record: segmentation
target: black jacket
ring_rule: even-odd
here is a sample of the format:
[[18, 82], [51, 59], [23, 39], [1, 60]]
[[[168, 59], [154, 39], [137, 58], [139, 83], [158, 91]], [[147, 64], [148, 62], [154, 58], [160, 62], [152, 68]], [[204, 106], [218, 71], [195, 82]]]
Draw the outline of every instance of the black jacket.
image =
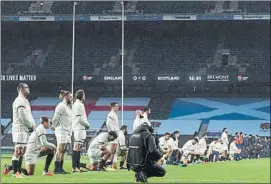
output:
[[143, 170], [141, 169], [145, 168], [148, 163], [151, 162], [159, 160], [162, 156], [162, 154], [158, 149], [156, 145], [155, 138], [150, 132], [149, 130], [150, 126], [144, 124], [140, 126], [134, 131], [134, 133], [130, 138], [129, 144], [129, 148], [127, 160], [127, 166], [133, 170], [136, 171]]

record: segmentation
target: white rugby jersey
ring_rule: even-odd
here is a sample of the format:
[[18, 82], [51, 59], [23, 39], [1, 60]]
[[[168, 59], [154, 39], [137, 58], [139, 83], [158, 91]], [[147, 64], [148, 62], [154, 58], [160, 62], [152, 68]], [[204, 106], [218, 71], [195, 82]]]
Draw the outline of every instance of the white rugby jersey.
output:
[[72, 111], [71, 106], [69, 106], [66, 102], [62, 101], [57, 106], [55, 110], [55, 113], [52, 120], [53, 126], [54, 126], [56, 131], [65, 131], [71, 133], [72, 127]]
[[72, 117], [73, 115], [72, 125], [73, 131], [87, 130], [86, 129], [86, 127], [89, 127], [89, 123], [88, 122], [86, 113], [85, 106], [79, 99], [76, 99], [76, 100], [72, 107]]
[[39, 152], [41, 147], [44, 146], [50, 147], [54, 149], [56, 149], [55, 145], [51, 143], [48, 142], [45, 136], [46, 136], [46, 131], [45, 127], [41, 124], [37, 126], [34, 132], [32, 132], [29, 138], [26, 150], [27, 155], [28, 154], [34, 154]]
[[19, 95], [14, 101], [12, 105], [13, 111], [13, 116], [12, 129], [16, 131], [17, 130], [22, 131], [27, 131], [34, 125], [35, 127], [35, 122], [31, 112], [31, 108], [28, 100], [24, 97]]
[[164, 136], [160, 138], [159, 139], [159, 145], [162, 149], [166, 148], [170, 148], [169, 141], [170, 140], [166, 140]]
[[147, 112], [146, 112], [144, 113], [143, 114], [143, 118], [141, 119], [142, 123], [146, 122], [146, 124], [147, 122], [150, 127], [151, 125], [149, 121]]
[[27, 153], [32, 153], [32, 154], [39, 151], [42, 145], [38, 138], [43, 135], [46, 135], [46, 130], [42, 124], [41, 124], [37, 126], [35, 131], [31, 133], [30, 137], [29, 138], [27, 147], [26, 152]]
[[110, 135], [106, 132], [103, 132], [101, 133], [96, 137], [93, 139], [89, 146], [88, 151], [89, 152], [91, 152], [92, 149], [99, 149], [103, 146], [107, 146], [108, 142], [108, 135]]
[[184, 152], [193, 151], [196, 149], [197, 145], [198, 144], [193, 145], [192, 142], [193, 144], [193, 140], [190, 140], [186, 142], [182, 148], [182, 149]]
[[108, 129], [108, 131], [114, 131], [119, 132], [118, 116], [116, 112], [113, 110], [111, 110], [108, 115], [107, 118], [106, 124]]
[[136, 116], [136, 117], [133, 123], [133, 132], [134, 132], [136, 128], [140, 126], [143, 122], [141, 120], [139, 116]]
[[169, 142], [169, 146], [170, 146], [172, 150], [178, 150], [179, 149], [178, 146], [179, 142], [178, 144], [178, 139], [174, 140], [172, 137], [167, 141]]
[[118, 137], [119, 145], [121, 149], [125, 149], [126, 147], [125, 136], [123, 131], [119, 131]]
[[216, 151], [220, 152], [221, 150], [222, 145], [221, 144], [220, 142], [216, 142], [216, 144], [214, 140], [210, 145], [209, 147], [209, 151]]
[[203, 151], [207, 150], [207, 144], [205, 138], [202, 138], [199, 140], [198, 147], [197, 149], [201, 151]]
[[230, 144], [230, 154], [233, 154], [238, 153], [239, 150], [236, 145], [234, 141]]
[[228, 137], [227, 133], [225, 132], [223, 132], [221, 136], [221, 141], [222, 141], [224, 146], [227, 146], [229, 144]]

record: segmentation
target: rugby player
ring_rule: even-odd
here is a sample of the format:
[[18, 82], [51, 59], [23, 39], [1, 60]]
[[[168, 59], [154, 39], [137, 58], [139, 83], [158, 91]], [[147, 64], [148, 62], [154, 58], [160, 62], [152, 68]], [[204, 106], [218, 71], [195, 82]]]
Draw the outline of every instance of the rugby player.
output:
[[14, 101], [12, 105], [13, 111], [12, 133], [13, 144], [14, 142], [15, 148], [14, 153], [12, 159], [12, 163], [13, 173], [12, 177], [16, 178], [20, 178], [25, 177], [21, 173], [21, 167], [27, 144], [30, 134], [34, 131], [35, 127], [35, 122], [31, 112], [31, 108], [28, 100], [27, 97], [30, 93], [30, 89], [26, 83], [20, 83], [17, 87], [18, 95], [16, 99]]
[[236, 147], [237, 139], [233, 139], [235, 140], [230, 144], [230, 153], [229, 151], [230, 155], [230, 160], [232, 160], [239, 161], [238, 156], [241, 152], [241, 149], [238, 149], [237, 145]]
[[195, 152], [196, 154], [196, 159], [199, 163], [201, 157], [205, 157], [207, 149], [207, 144], [206, 142], [207, 138], [207, 134], [204, 134], [202, 138], [200, 139]]
[[170, 146], [171, 144], [172, 152], [172, 156], [171, 156], [173, 159], [175, 164], [179, 163], [181, 155], [179, 147], [179, 138], [180, 134], [179, 131], [174, 131], [173, 134], [172, 134], [170, 139], [168, 140], [169, 144]]
[[[56, 147], [54, 144], [48, 142], [46, 138], [46, 131], [50, 126], [50, 121], [48, 117], [41, 117], [40, 120], [40, 125], [38, 125], [34, 131], [35, 132], [32, 132], [30, 137], [28, 143], [25, 154], [25, 169], [21, 169], [22, 173], [26, 175], [34, 175], [35, 168], [35, 164], [37, 160], [38, 157], [46, 156], [47, 155], [43, 173], [44, 176], [53, 176], [52, 172], [48, 170], [50, 166], [52, 160], [53, 160]], [[12, 165], [7, 165], [5, 166], [4, 175], [6, 175], [10, 170], [14, 170]]]
[[169, 141], [170, 137], [170, 133], [166, 132], [168, 133], [163, 134], [165, 135], [160, 138], [159, 139], [159, 145], [160, 147], [163, 151], [163, 157], [157, 162], [161, 165], [165, 165], [167, 160], [171, 154], [172, 152], [172, 144], [171, 146]]
[[182, 148], [183, 153], [182, 158], [183, 163], [182, 167], [186, 167], [188, 163], [189, 157], [193, 156], [194, 154], [195, 156], [195, 150], [196, 152], [197, 145], [199, 141], [198, 137], [195, 137], [195, 138], [186, 142]]
[[118, 135], [117, 132], [113, 131], [108, 131], [110, 132], [103, 132], [93, 139], [89, 146], [88, 151], [88, 155], [90, 160], [90, 164], [87, 166], [89, 170], [98, 171], [105, 171], [104, 167], [106, 163], [107, 159], [108, 160], [112, 153], [112, 150], [109, 150], [107, 147], [108, 144], [113, 141], [117, 139]]
[[118, 135], [119, 145], [118, 153], [117, 155], [121, 157], [120, 165], [120, 169], [127, 169], [124, 166], [125, 161], [126, 161], [128, 149], [126, 146], [126, 141], [125, 137], [128, 133], [128, 129], [127, 125], [123, 125], [120, 130]]
[[151, 109], [149, 107], [145, 107], [143, 111], [143, 118], [142, 123], [146, 123], [144, 122], [148, 123], [149, 126], [151, 126], [151, 123], [149, 121], [149, 116], [151, 113]]
[[72, 126], [74, 134], [74, 144], [72, 156], [72, 172], [82, 172], [82, 170], [80, 170], [80, 165], [81, 149], [85, 141], [86, 137], [86, 131], [89, 127], [89, 122], [88, 124], [86, 112], [84, 104], [85, 98], [85, 93], [83, 90], [79, 90], [75, 93], [75, 97], [76, 101], [73, 105], [72, 110], [73, 114], [72, 115], [73, 117]]
[[219, 157], [221, 150], [222, 145], [221, 144], [221, 139], [219, 138], [215, 138], [213, 142], [211, 142], [210, 146], [209, 144], [208, 154], [207, 152], [207, 157], [209, 157], [209, 161], [213, 161], [213, 162], [217, 161], [217, 160]]
[[113, 102], [110, 104], [111, 110], [108, 115], [107, 118], [106, 124], [108, 129], [108, 131], [112, 131], [119, 132], [118, 116], [117, 111], [118, 113], [119, 107], [118, 103], [114, 102]]
[[133, 133], [135, 131], [137, 127], [141, 126], [143, 123], [142, 118], [143, 118], [142, 114], [144, 113], [140, 110], [136, 110], [136, 117], [133, 123]]
[[223, 128], [222, 132], [223, 132], [221, 136], [221, 141], [223, 144], [222, 143], [223, 147], [223, 150], [228, 152], [229, 141], [228, 140], [228, 132], [227, 128]]
[[[110, 104], [111, 110], [107, 117], [106, 124], [108, 131], [108, 132], [113, 131], [117, 132], [118, 135], [119, 130], [118, 115], [117, 113], [119, 109], [119, 106], [117, 102], [113, 102]], [[111, 142], [110, 147], [111, 147], [110, 150], [112, 150], [111, 158], [108, 161], [108, 166], [115, 169], [117, 168], [117, 154], [116, 154], [118, 143], [118, 139], [115, 139], [114, 142]]]
[[55, 110], [55, 112], [52, 121], [53, 125], [55, 129], [55, 134], [57, 141], [57, 149], [55, 165], [54, 173], [57, 174], [70, 174], [63, 169], [64, 157], [65, 152], [67, 151], [69, 146], [71, 142], [72, 126], [72, 106], [71, 108], [72, 102], [72, 96], [71, 92], [62, 90], [59, 96], [59, 98], [63, 100], [63, 101], [58, 104]]

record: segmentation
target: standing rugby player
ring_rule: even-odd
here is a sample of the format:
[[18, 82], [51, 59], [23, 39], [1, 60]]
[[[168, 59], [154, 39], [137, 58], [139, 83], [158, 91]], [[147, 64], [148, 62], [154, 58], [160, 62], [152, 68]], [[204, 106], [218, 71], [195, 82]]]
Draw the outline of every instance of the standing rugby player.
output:
[[148, 123], [149, 126], [151, 126], [151, 123], [149, 121], [149, 116], [151, 113], [151, 109], [149, 107], [145, 107], [143, 113], [143, 119], [142, 120], [144, 124], [145, 122]]
[[68, 148], [71, 142], [72, 124], [72, 96], [71, 92], [62, 90], [59, 96], [59, 98], [63, 100], [63, 101], [58, 104], [55, 110], [55, 113], [52, 120], [53, 125], [55, 129], [55, 134], [57, 141], [57, 150], [54, 173], [57, 174], [70, 174], [64, 170], [63, 167], [64, 159], [64, 155]]
[[[44, 176], [53, 176], [52, 172], [49, 171], [49, 168], [52, 160], [53, 160], [56, 147], [54, 144], [48, 142], [46, 138], [46, 131], [50, 126], [50, 121], [48, 117], [41, 117], [40, 120], [40, 125], [37, 126], [35, 131], [31, 133], [26, 150], [25, 155], [25, 169], [21, 169], [22, 173], [26, 175], [34, 175], [35, 168], [35, 164], [39, 156], [40, 157], [45, 156], [47, 155], [45, 163], [45, 165], [43, 173]], [[14, 170], [12, 165], [7, 165], [5, 166], [4, 175], [6, 175], [10, 170]]]
[[72, 125], [74, 134], [74, 146], [72, 156], [72, 172], [81, 172], [80, 167], [80, 161], [81, 153], [81, 149], [85, 141], [86, 137], [86, 129], [90, 128], [89, 127], [89, 124], [87, 120], [87, 117], [85, 108], [84, 104], [85, 98], [85, 92], [82, 90], [78, 90], [75, 94], [75, 98], [76, 100], [72, 107], [73, 117]]
[[118, 113], [119, 107], [118, 103], [114, 102], [113, 102], [110, 104], [111, 110], [108, 115], [107, 118], [106, 124], [108, 129], [108, 131], [114, 131], [118, 133], [119, 131], [118, 116], [117, 111]]
[[224, 151], [227, 151], [228, 152], [229, 143], [228, 138], [228, 132], [227, 128], [223, 128], [222, 132], [223, 132], [221, 136], [221, 142], [223, 143], [223, 147]]
[[[119, 109], [119, 107], [118, 103], [114, 102], [112, 102], [110, 106], [111, 106], [111, 110], [108, 115], [107, 118], [106, 123], [108, 130], [108, 132], [113, 131], [117, 132], [118, 135], [119, 129], [118, 119], [118, 115], [117, 113]], [[110, 147], [111, 146], [110, 150], [112, 150], [111, 160], [109, 163], [110, 167], [116, 169], [117, 167], [117, 154], [116, 154], [118, 143], [118, 139], [116, 139], [111, 143]]]
[[136, 117], [133, 123], [133, 133], [135, 131], [137, 127], [141, 126], [143, 123], [142, 119], [143, 119], [142, 113], [143, 114], [141, 110], [136, 110]]
[[27, 144], [30, 134], [34, 131], [35, 127], [35, 122], [31, 112], [31, 108], [28, 100], [27, 97], [30, 93], [30, 90], [27, 84], [23, 83], [20, 83], [17, 88], [18, 94], [18, 96], [14, 101], [12, 105], [13, 111], [12, 133], [12, 136], [13, 142], [15, 146], [15, 150], [12, 159], [12, 167], [14, 172], [12, 176], [12, 177], [16, 178], [20, 178], [24, 177], [21, 173], [21, 167]]

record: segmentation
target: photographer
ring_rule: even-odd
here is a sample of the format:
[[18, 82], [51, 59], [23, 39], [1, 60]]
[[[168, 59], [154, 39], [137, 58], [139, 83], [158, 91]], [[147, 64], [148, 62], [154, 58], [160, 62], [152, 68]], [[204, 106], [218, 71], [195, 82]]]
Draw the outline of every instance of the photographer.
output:
[[166, 173], [165, 169], [156, 163], [162, 157], [162, 153], [160, 152], [154, 137], [152, 133], [153, 133], [153, 129], [146, 123], [144, 123], [138, 127], [134, 132], [134, 133], [130, 138], [129, 150], [127, 160], [127, 167], [135, 172], [136, 181], [139, 182], [147, 182], [147, 178], [152, 177], [163, 177]]

